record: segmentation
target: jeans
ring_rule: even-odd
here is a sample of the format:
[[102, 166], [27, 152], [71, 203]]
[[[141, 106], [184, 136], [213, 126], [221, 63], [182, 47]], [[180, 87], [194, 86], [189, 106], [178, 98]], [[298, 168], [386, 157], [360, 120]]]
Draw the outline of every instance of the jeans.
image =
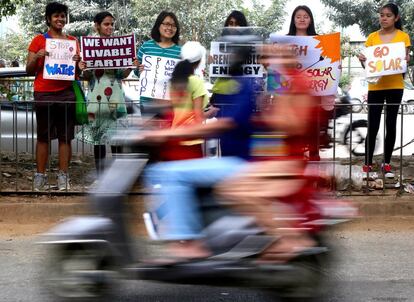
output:
[[187, 240], [198, 239], [204, 237], [201, 233], [203, 226], [202, 219], [196, 194], [196, 188], [201, 187], [212, 186], [233, 175], [240, 171], [248, 163], [244, 160], [237, 157], [223, 157], [221, 158], [211, 158], [195, 159], [158, 163], [151, 166], [146, 173], [146, 182], [152, 184], [161, 184], [160, 194], [156, 196], [158, 203], [163, 209], [162, 221], [166, 227], [160, 229], [160, 238], [164, 240]]

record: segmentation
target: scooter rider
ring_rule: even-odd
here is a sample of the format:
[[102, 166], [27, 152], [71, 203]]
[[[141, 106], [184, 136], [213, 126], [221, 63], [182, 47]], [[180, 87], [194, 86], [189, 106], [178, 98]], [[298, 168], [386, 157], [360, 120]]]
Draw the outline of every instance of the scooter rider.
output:
[[166, 214], [161, 223], [167, 227], [160, 229], [160, 239], [172, 241], [167, 245], [167, 249], [173, 257], [190, 259], [207, 257], [210, 253], [203, 243], [202, 226], [196, 195], [196, 189], [201, 186], [213, 186], [241, 170], [249, 158], [250, 136], [252, 131], [251, 118], [255, 107], [255, 98], [250, 79], [235, 76], [241, 76], [241, 66], [250, 52], [252, 46], [238, 49], [232, 57], [232, 62], [230, 70], [231, 74], [234, 78], [232, 90], [229, 94], [223, 96], [222, 100], [227, 106], [215, 123], [196, 125], [174, 129], [155, 131], [144, 134], [144, 140], [161, 141], [170, 138], [190, 138], [218, 136], [227, 142], [228, 149], [225, 157], [196, 159], [158, 163], [153, 165], [147, 170], [146, 177], [149, 183], [155, 183], [160, 184], [159, 202], [166, 210]]

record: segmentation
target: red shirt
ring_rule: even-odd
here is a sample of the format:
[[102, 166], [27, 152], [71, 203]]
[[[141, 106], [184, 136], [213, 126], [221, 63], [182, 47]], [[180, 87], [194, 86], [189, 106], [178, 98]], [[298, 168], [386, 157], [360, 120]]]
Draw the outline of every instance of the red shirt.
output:
[[[49, 92], [62, 91], [72, 86], [72, 82], [73, 81], [44, 79], [43, 74], [44, 63], [45, 59], [41, 58], [37, 60], [37, 66], [35, 74], [34, 87], [34, 92]], [[46, 45], [46, 39], [42, 33], [34, 37], [28, 48], [28, 51], [35, 53], [42, 49], [45, 49]], [[77, 52], [78, 54], [80, 49], [79, 44], [76, 38], [72, 36], [67, 35], [68, 39], [77, 41]]]

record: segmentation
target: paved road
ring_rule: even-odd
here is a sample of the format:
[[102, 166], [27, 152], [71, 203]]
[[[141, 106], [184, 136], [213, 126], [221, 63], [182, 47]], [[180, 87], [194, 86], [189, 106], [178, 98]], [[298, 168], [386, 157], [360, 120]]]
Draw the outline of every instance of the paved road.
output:
[[[414, 262], [412, 258], [414, 250], [414, 218], [405, 218], [381, 219], [377, 218], [352, 224], [342, 229], [332, 231], [330, 236], [335, 241], [339, 259], [332, 277], [331, 294], [326, 302], [391, 302], [414, 301]], [[34, 245], [35, 237], [25, 237], [9, 238], [3, 236], [0, 240], [0, 301], [8, 302], [23, 301], [48, 301], [47, 297], [39, 286], [39, 274], [44, 253], [41, 247]], [[118, 301], [134, 301], [153, 302], [176, 301], [190, 302], [237, 301], [261, 301], [265, 302], [279, 301], [269, 293], [251, 290], [196, 286], [168, 285], [148, 282], [128, 281], [122, 284], [122, 289], [118, 297]]]

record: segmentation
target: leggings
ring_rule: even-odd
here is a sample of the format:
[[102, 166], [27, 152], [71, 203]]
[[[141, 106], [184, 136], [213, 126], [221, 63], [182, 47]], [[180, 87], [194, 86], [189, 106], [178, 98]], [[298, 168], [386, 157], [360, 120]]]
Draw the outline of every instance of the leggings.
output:
[[391, 89], [389, 90], [385, 90], [369, 91], [367, 101], [369, 106], [368, 113], [368, 132], [366, 142], [366, 153], [365, 162], [368, 166], [372, 164], [377, 134], [378, 134], [383, 106], [385, 102], [387, 105], [385, 109], [385, 122], [386, 132], [384, 150], [384, 163], [390, 163], [391, 157], [393, 152], [396, 136], [396, 124], [399, 107], [403, 94], [403, 89]]

